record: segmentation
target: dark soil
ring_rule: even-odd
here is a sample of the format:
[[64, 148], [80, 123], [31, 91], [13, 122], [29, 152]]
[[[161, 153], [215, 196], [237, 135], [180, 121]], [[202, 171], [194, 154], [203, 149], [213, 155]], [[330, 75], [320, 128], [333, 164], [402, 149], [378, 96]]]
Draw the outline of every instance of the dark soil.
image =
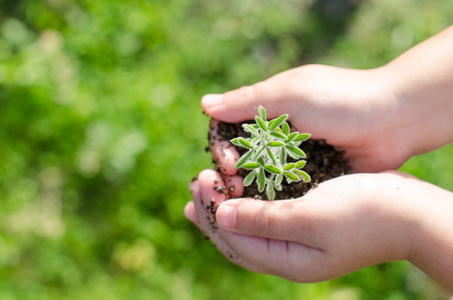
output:
[[[285, 179], [282, 184], [283, 191], [276, 191], [276, 200], [281, 199], [285, 199], [298, 198], [305, 194], [311, 189], [316, 187], [319, 183], [336, 177], [351, 173], [351, 169], [344, 157], [342, 151], [338, 151], [324, 140], [309, 139], [301, 144], [300, 148], [307, 154], [306, 162], [304, 169], [311, 177], [311, 182], [305, 183], [302, 181], [287, 184]], [[233, 124], [220, 122], [217, 135], [218, 140], [230, 140], [239, 136], [246, 137], [250, 136], [242, 129], [241, 124]], [[265, 193], [258, 192], [257, 183], [253, 184], [245, 188], [243, 197], [249, 197], [267, 200]], [[239, 169], [238, 174], [244, 178], [250, 172], [243, 169]], [[246, 151], [244, 148], [236, 147], [238, 151], [242, 156]]]

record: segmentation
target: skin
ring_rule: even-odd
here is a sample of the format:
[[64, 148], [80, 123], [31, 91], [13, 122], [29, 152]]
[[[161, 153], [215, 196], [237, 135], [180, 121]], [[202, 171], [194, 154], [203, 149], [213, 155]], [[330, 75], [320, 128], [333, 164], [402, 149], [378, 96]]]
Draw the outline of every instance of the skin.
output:
[[[453, 26], [444, 31], [410, 50], [383, 67], [370, 70], [353, 70], [317, 65], [308, 65], [284, 72], [262, 82], [220, 95], [208, 95], [202, 98], [202, 106], [206, 113], [216, 119], [227, 122], [238, 122], [254, 118], [258, 105], [264, 105], [270, 119], [290, 111], [290, 121], [300, 132], [310, 132], [313, 138], [324, 138], [329, 143], [343, 150], [356, 174], [349, 175], [329, 180], [299, 199], [267, 202], [244, 199], [227, 200], [225, 195], [212, 195], [214, 184], [224, 185], [224, 175], [235, 176], [230, 164], [235, 160], [223, 161], [223, 166], [230, 173], [219, 174], [211, 170], [202, 171], [194, 184], [200, 188], [193, 193], [194, 201], [186, 204], [185, 215], [215, 242], [222, 241], [217, 247], [233, 262], [253, 271], [280, 276], [298, 282], [316, 282], [334, 278], [374, 264], [406, 259], [453, 292], [453, 193], [394, 170], [412, 156], [438, 148], [453, 141], [453, 42]], [[216, 229], [202, 220], [206, 205], [213, 197], [219, 206], [216, 213]], [[226, 157], [235, 157], [235, 148], [228, 148]]]

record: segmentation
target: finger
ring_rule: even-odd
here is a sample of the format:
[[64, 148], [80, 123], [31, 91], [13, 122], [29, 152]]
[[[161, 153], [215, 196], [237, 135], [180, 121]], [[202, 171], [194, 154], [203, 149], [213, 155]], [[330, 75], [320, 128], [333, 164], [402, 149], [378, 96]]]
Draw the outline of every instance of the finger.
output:
[[196, 213], [195, 208], [194, 202], [192, 201], [191, 201], [187, 203], [184, 208], [184, 213], [187, 219], [189, 219], [192, 223], [197, 224], [198, 222]]
[[223, 184], [222, 178], [220, 176], [217, 172], [210, 170], [205, 170], [200, 173], [197, 180], [191, 183], [190, 187], [194, 198], [195, 207], [197, 218], [197, 224], [201, 231], [205, 234], [224, 256], [232, 262], [253, 271], [259, 272], [261, 269], [249, 263], [240, 257], [235, 251], [231, 249], [227, 242], [220, 237], [215, 221], [215, 217], [212, 211], [219, 204], [226, 200], [226, 195], [223, 193], [218, 191]]
[[230, 141], [224, 140], [222, 138], [218, 133], [218, 129], [219, 121], [211, 118], [210, 127], [210, 134], [209, 132], [210, 140], [210, 150], [213, 156], [214, 161], [217, 167], [223, 174], [228, 175], [234, 175], [237, 173], [237, 169], [235, 167], [236, 162], [239, 160], [240, 156], [235, 147], [231, 143]]
[[224, 176], [224, 179], [229, 196], [233, 198], [238, 198], [242, 196], [244, 191], [243, 179], [242, 177], [238, 175], [233, 175], [235, 176]]
[[215, 211], [218, 206], [226, 200], [227, 193], [226, 192], [226, 187], [222, 178], [219, 173], [213, 170], [207, 169], [209, 170], [203, 170], [198, 176], [198, 180], [200, 187], [201, 195], [203, 204], [207, 209], [211, 208]]
[[[237, 199], [229, 200], [218, 208], [216, 212], [216, 217], [219, 227], [227, 230], [246, 235], [279, 240], [300, 241], [309, 246], [314, 248], [318, 248], [316, 220], [322, 220], [323, 216], [323, 212], [319, 210], [319, 206], [311, 205], [312, 201], [309, 201], [309, 193], [303, 198], [293, 200], [265, 201], [250, 199]], [[312, 217], [316, 214], [316, 218]]]
[[257, 83], [250, 86], [245, 86], [236, 90], [230, 91], [223, 94], [208, 94], [203, 97], [201, 103], [204, 111], [209, 115], [216, 119], [226, 122], [234, 123], [254, 119], [258, 108], [262, 104], [268, 111], [269, 117], [273, 118], [288, 111], [292, 111], [294, 99], [291, 94], [291, 85], [288, 79], [294, 71], [287, 71], [262, 82]]
[[251, 265], [260, 266], [261, 272], [282, 277], [292, 281], [305, 283], [316, 282], [332, 278], [341, 275], [333, 273], [328, 274], [325, 272], [326, 268], [326, 258], [324, 253], [317, 249], [295, 242], [284, 241], [243, 235], [227, 231], [219, 230], [222, 237], [237, 254]]

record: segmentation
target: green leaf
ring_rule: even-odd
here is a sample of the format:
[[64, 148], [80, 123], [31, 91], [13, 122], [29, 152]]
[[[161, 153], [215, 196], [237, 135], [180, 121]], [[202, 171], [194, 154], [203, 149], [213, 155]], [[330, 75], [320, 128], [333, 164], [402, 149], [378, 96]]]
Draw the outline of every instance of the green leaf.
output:
[[258, 149], [254, 151], [254, 154], [252, 160], [255, 161], [262, 156], [263, 153], [265, 149], [265, 146], [263, 145], [258, 148]]
[[248, 186], [252, 184], [254, 179], [255, 179], [257, 171], [253, 171], [250, 173], [244, 178], [243, 183], [244, 186]]
[[243, 124], [242, 126], [245, 131], [251, 133], [252, 135], [252, 136], [256, 137], [260, 135], [258, 131], [252, 126], [248, 124]]
[[263, 131], [268, 132], [268, 129], [266, 125], [265, 121], [263, 121], [260, 117], [257, 116], [256, 115], [255, 120], [257, 124]]
[[261, 166], [260, 165], [260, 164], [252, 162], [249, 162], [243, 165], [243, 167], [244, 169], [251, 170], [255, 169]]
[[283, 169], [283, 170], [287, 170], [285, 171], [293, 169], [296, 165], [295, 163], [289, 163], [285, 165]]
[[238, 147], [242, 146], [239, 142], [239, 138], [235, 138], [235, 139], [230, 140], [231, 143], [236, 146], [240, 146]]
[[267, 145], [271, 147], [280, 147], [286, 145], [282, 142], [274, 141], [270, 142], [267, 144]]
[[238, 138], [238, 143], [239, 141], [240, 145], [246, 148], [253, 149], [253, 148], [248, 140], [247, 140], [243, 138]]
[[281, 184], [283, 180], [283, 175], [284, 177], [283, 173], [279, 174], [278, 174], [275, 179], [275, 183], [274, 181], [275, 186], [277, 186], [281, 185]]
[[273, 132], [271, 132], [270, 135], [276, 138], [283, 139], [287, 139], [287, 136], [282, 133], [275, 131]]
[[254, 152], [250, 150], [242, 156], [240, 158], [237, 162], [235, 166], [235, 168], [240, 168], [244, 165], [245, 165], [252, 155], [253, 153]]
[[281, 165], [285, 165], [286, 161], [286, 158], [287, 154], [285, 148], [282, 148], [280, 152], [280, 156], [279, 157]]
[[298, 181], [301, 179], [298, 176], [293, 173], [287, 171], [283, 171], [283, 172], [285, 176], [293, 181]]
[[267, 127], [268, 128], [270, 128], [275, 121], [276, 120], [272, 120], [268, 122]]
[[296, 157], [306, 158], [306, 155], [300, 148], [292, 146], [287, 145], [285, 147], [288, 152]]
[[265, 164], [265, 169], [269, 172], [273, 174], [281, 174], [282, 172], [279, 168], [273, 165], [269, 164], [267, 164], [266, 166]]
[[275, 185], [275, 189], [279, 191], [282, 191], [283, 187], [282, 189], [282, 185]]
[[287, 122], [284, 122], [282, 126], [282, 133], [286, 135], [289, 135], [290, 131], [290, 128]]
[[294, 141], [298, 142], [302, 142], [308, 140], [311, 136], [311, 134], [307, 133], [304, 133], [300, 134], [296, 137]]
[[258, 108], [260, 118], [263, 120], [266, 120], [267, 118], [266, 111], [263, 106], [260, 105]]
[[311, 180], [311, 178], [309, 174], [304, 171], [300, 170], [296, 170], [298, 169], [294, 170], [301, 178], [304, 182], [310, 182]]
[[270, 129], [271, 131], [278, 127], [285, 122], [288, 117], [288, 114], [284, 114], [286, 115], [283, 115], [273, 120], [272, 126], [269, 127], [269, 131]]
[[294, 132], [290, 134], [285, 141], [285, 143], [289, 143], [293, 141], [297, 138], [298, 134], [298, 132]]
[[268, 184], [266, 188], [266, 192], [267, 198], [271, 201], [273, 201], [275, 198], [275, 193], [274, 186], [272, 182], [268, 183]]
[[264, 157], [261, 157], [257, 159], [257, 161], [263, 168], [265, 166], [265, 162], [263, 158]]
[[296, 169], [300, 169], [304, 167], [306, 165], [306, 161], [300, 160], [302, 161], [299, 161], [297, 162], [295, 167]]
[[262, 168], [260, 168], [258, 175], [258, 181], [257, 179], [258, 184], [258, 188], [259, 192], [263, 192], [265, 188], [265, 176], [264, 169]]
[[277, 165], [277, 161], [275, 156], [273, 152], [267, 147], [266, 146], [266, 151], [268, 156], [272, 161], [274, 165]]

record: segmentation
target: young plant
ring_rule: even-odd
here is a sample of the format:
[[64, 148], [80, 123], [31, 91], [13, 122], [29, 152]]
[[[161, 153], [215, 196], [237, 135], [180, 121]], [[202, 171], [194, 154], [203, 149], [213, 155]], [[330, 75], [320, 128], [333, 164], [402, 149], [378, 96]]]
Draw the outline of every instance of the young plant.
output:
[[[297, 146], [311, 137], [309, 133], [290, 132], [290, 128], [287, 122], [288, 114], [283, 115], [270, 121], [266, 120], [266, 111], [261, 105], [258, 109], [260, 115], [255, 117], [256, 124], [243, 124], [243, 129], [252, 135], [248, 138], [239, 137], [230, 141], [235, 145], [249, 150], [243, 155], [242, 155], [236, 164], [236, 168], [243, 168], [252, 171], [245, 177], [243, 182], [244, 186], [249, 186], [256, 180], [260, 192], [266, 190], [266, 194], [269, 200], [275, 200], [275, 190], [281, 191], [284, 177], [288, 183], [300, 181], [309, 182], [311, 179], [309, 175], [301, 169], [306, 165], [306, 160], [298, 160], [306, 158], [306, 154]], [[294, 159], [294, 162], [287, 162], [288, 156]]]

